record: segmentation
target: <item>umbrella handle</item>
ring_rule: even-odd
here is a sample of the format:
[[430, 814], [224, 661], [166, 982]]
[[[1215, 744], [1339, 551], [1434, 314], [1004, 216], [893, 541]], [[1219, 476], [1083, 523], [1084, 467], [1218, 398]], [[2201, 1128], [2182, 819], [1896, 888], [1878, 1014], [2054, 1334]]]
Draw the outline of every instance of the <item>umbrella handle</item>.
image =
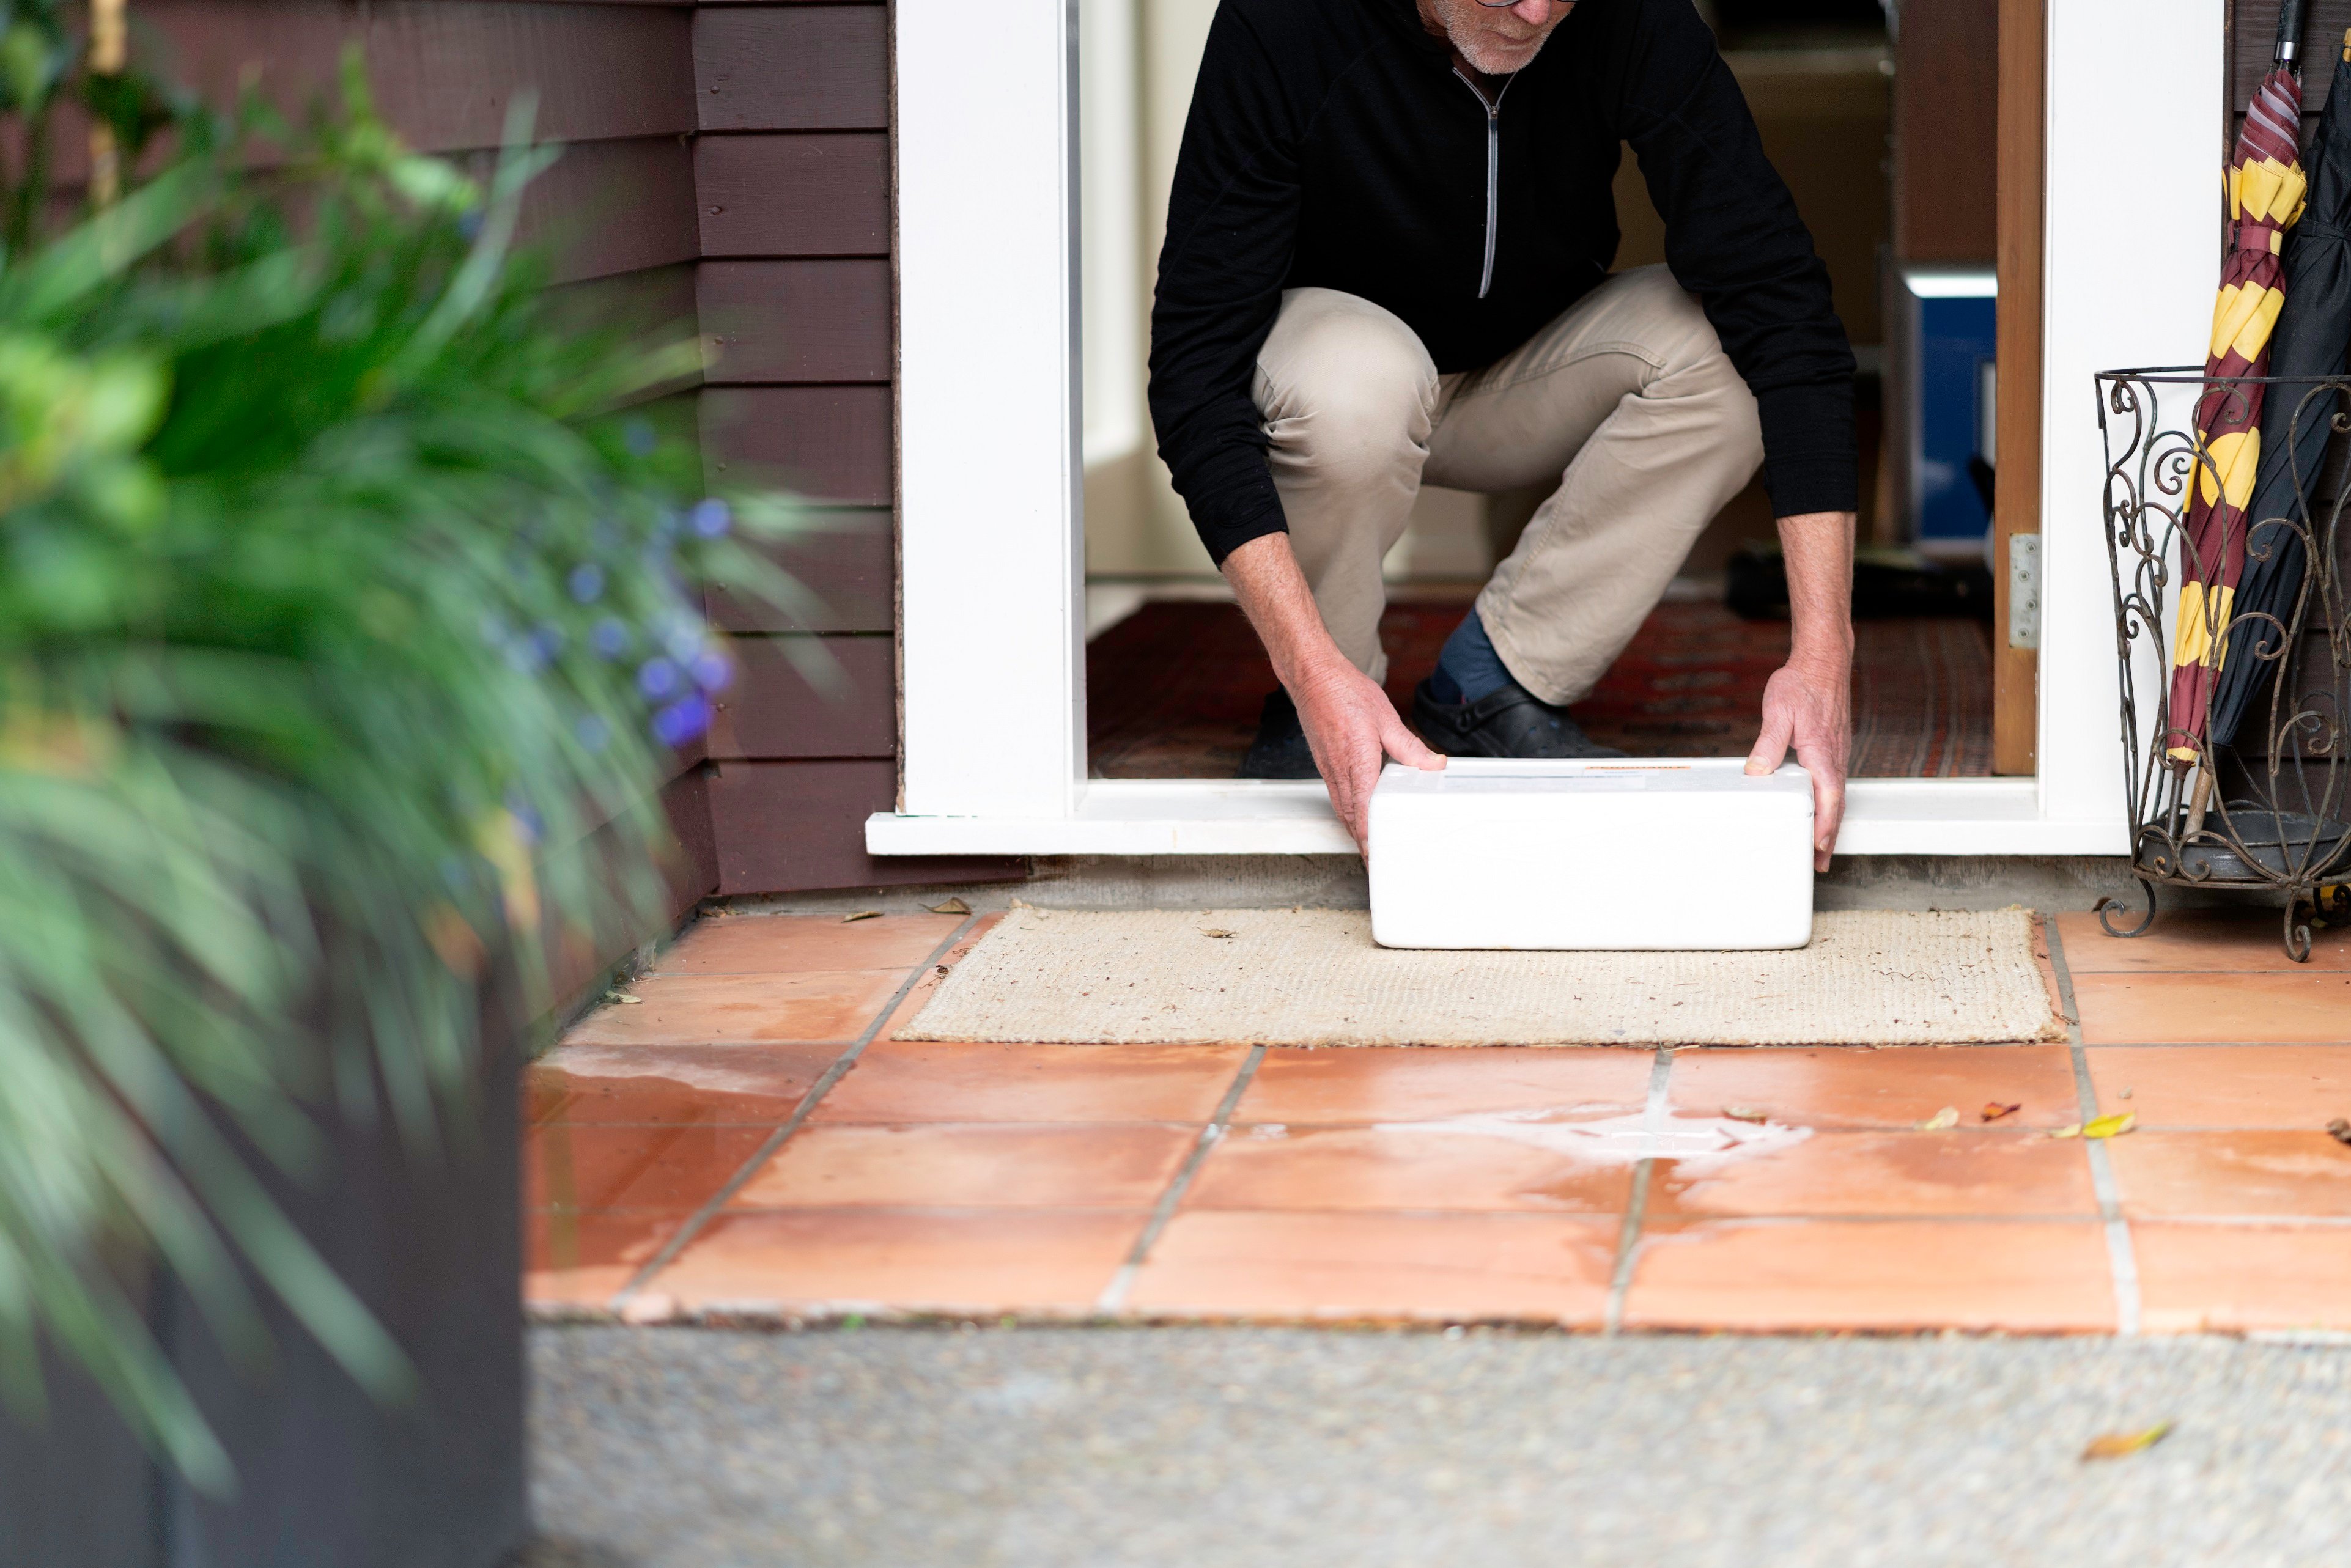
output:
[[2274, 57], [2275, 63], [2280, 66], [2294, 66], [2296, 61], [2303, 32], [2305, 0], [2282, 0]]

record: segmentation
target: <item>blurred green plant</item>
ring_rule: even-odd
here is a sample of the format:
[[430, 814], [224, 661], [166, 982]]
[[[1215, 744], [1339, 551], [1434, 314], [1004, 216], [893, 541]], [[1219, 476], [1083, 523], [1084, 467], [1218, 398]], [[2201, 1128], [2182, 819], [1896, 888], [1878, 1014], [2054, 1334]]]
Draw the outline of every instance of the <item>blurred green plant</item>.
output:
[[[232, 1485], [227, 1460], [145, 1327], [141, 1280], [150, 1255], [178, 1275], [213, 1331], [239, 1354], [262, 1355], [248, 1279], [277, 1293], [356, 1377], [391, 1396], [407, 1375], [399, 1351], [270, 1200], [245, 1150], [300, 1176], [327, 1168], [314, 1109], [392, 1116], [421, 1149], [446, 1132], [480, 1056], [485, 993], [529, 1019], [660, 920], [668, 831], [655, 800], [674, 747], [699, 735], [730, 670], [698, 607], [707, 580], [791, 603], [798, 595], [757, 548], [796, 525], [777, 497], [705, 495], [696, 455], [654, 395], [699, 370], [692, 339], [581, 330], [513, 245], [523, 187], [549, 161], [518, 118], [487, 183], [404, 150], [376, 116], [353, 63], [340, 111], [299, 136], [250, 110], [236, 128], [189, 113], [162, 172], [57, 237], [12, 244], [0, 270], [0, 1382], [21, 1411], [38, 1412], [43, 1339], [87, 1369], [159, 1452], [203, 1488]], [[59, 89], [15, 29], [49, 9], [0, 7], [0, 72], [16, 108]], [[243, 173], [239, 148], [259, 131], [293, 157], [264, 179]]]

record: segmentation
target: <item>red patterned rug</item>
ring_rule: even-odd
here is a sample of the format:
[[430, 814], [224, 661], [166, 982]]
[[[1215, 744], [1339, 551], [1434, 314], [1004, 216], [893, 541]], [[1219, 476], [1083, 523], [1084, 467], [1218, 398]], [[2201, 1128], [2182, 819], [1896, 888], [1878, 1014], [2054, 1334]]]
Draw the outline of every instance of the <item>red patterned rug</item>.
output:
[[[1149, 602], [1088, 647], [1089, 748], [1093, 776], [1125, 779], [1234, 777], [1274, 680], [1260, 646], [1237, 607], [1223, 602]], [[1785, 622], [1743, 622], [1716, 603], [1668, 603], [1658, 608], [1594, 693], [1573, 711], [1594, 738], [1636, 756], [1741, 756], [1756, 739], [1763, 685], [1787, 655], [1789, 632]], [[1992, 760], [1990, 628], [1964, 619], [1862, 622], [1856, 628], [1855, 777], [1986, 777]], [[1408, 600], [1390, 604], [1381, 626], [1390, 661], [1389, 695], [1407, 715], [1413, 687], [1433, 669], [1439, 649], [1468, 608], [1465, 602]]]

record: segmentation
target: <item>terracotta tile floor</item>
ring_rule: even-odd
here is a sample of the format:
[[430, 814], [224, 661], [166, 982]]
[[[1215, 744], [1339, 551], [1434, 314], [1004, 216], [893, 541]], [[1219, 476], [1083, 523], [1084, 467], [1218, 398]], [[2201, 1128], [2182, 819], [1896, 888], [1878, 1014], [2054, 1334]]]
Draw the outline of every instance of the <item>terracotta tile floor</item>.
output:
[[[1594, 1330], [2136, 1332], [2351, 1330], [2351, 1151], [2325, 1129], [2351, 1112], [2351, 932], [2323, 932], [2310, 967], [2283, 961], [2273, 916], [2168, 916], [2145, 939], [2106, 938], [2089, 915], [2059, 915], [2053, 946], [2081, 1016], [2073, 1043], [1938, 1050], [1345, 1051], [918, 1043], [893, 1038], [990, 922], [954, 915], [715, 915], [531, 1070], [526, 1092], [528, 1298], [542, 1311], [814, 1315], [875, 1313], [1402, 1322], [1514, 1321]], [[1560, 1149], [1554, 1124], [1632, 1117], [1768, 1119], [1805, 1132], [1801, 1141], [1733, 1160], [1603, 1163]], [[2092, 1115], [2131, 1111], [2139, 1124], [2108, 1143], [2051, 1136]]]

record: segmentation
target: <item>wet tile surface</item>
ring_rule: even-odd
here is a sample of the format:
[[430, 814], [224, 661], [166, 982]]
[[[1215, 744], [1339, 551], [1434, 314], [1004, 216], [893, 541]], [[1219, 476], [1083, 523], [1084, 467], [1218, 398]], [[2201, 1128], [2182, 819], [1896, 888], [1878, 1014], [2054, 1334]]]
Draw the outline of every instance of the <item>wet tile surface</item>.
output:
[[1248, 1054], [1246, 1047], [1156, 1047], [930, 1043], [883, 1040], [871, 1045], [825, 1100], [816, 1116], [822, 1123], [1133, 1121], [1207, 1122]]
[[632, 1207], [695, 1208], [711, 1200], [749, 1161], [771, 1133], [767, 1127], [671, 1124], [643, 1126], [557, 1123], [542, 1124], [527, 1141], [524, 1153], [524, 1197], [528, 1207], [585, 1209]]
[[525, 1299], [541, 1306], [600, 1307], [625, 1287], [690, 1220], [686, 1210], [633, 1210], [621, 1213], [527, 1210], [523, 1218]]
[[2322, 1131], [2177, 1133], [2147, 1130], [2114, 1141], [2112, 1156], [2125, 1214], [2134, 1218], [2190, 1216], [2351, 1218], [2351, 1150]]
[[526, 1075], [526, 1100], [530, 1121], [573, 1124], [708, 1124], [770, 1125], [784, 1120], [842, 1052], [834, 1045], [797, 1044], [781, 1046], [617, 1046], [566, 1045], [532, 1064]]
[[1627, 1327], [1781, 1332], [1844, 1328], [1896, 1331], [1943, 1328], [2035, 1333], [2109, 1331], [2116, 1324], [2112, 1281], [2101, 1227], [2092, 1222], [2057, 1223], [1808, 1220], [1792, 1222], [1719, 1222], [1654, 1230], [1643, 1240], [1624, 1313]]
[[1493, 1113], [1558, 1111], [1586, 1105], [1616, 1111], [1638, 1111], [1646, 1103], [1655, 1056], [1646, 1050], [1534, 1050], [1498, 1048], [1392, 1050], [1270, 1050], [1236, 1112], [1237, 1121], [1295, 1124], [1403, 1122]]
[[2299, 1329], [2351, 1330], [2351, 1228], [2144, 1223], [2132, 1229], [2148, 1330], [2166, 1333], [2274, 1331]]
[[1677, 1053], [1671, 1075], [1671, 1102], [1677, 1112], [1701, 1115], [1719, 1115], [1729, 1109], [1761, 1109], [1778, 1120], [1815, 1127], [1906, 1129], [1953, 1107], [1966, 1125], [1981, 1125], [1987, 1107], [2021, 1106], [1999, 1118], [2002, 1125], [2053, 1128], [2080, 1120], [2071, 1056], [2064, 1046], [2017, 1046], [1918, 1050], [1820, 1049], [1761, 1051], [1743, 1047]]
[[2074, 988], [2085, 1040], [2087, 1044], [2305, 1043], [2351, 1042], [2351, 972], [2304, 971], [2293, 973], [2145, 973], [2074, 976]]
[[1210, 1152], [1186, 1199], [1186, 1208], [1311, 1211], [1338, 1209], [1432, 1210], [1520, 1210], [1544, 1212], [1622, 1213], [1633, 1181], [1630, 1165], [1595, 1165], [1506, 1138], [1395, 1126], [1282, 1128], [1261, 1124], [1237, 1128]]
[[1182, 1214], [1168, 1227], [1138, 1277], [1129, 1304], [1141, 1312], [1318, 1319], [1511, 1319], [1595, 1327], [1604, 1312], [1617, 1231], [1613, 1221], [1514, 1214], [1471, 1215], [1205, 1213]]
[[1941, 1132], [1823, 1132], [1787, 1150], [1708, 1167], [1704, 1162], [1685, 1162], [1659, 1170], [1648, 1211], [1662, 1219], [1680, 1216], [2097, 1216], [2098, 1208], [2088, 1166], [2079, 1149], [2037, 1133], [1955, 1130]]
[[749, 976], [647, 976], [626, 988], [634, 1002], [609, 1004], [574, 1027], [566, 1041], [584, 1045], [680, 1045], [720, 1043], [851, 1042], [867, 1029], [905, 980], [904, 971], [893, 969], [811, 971]]
[[2351, 1046], [2237, 1046], [2226, 1047], [2092, 1047], [2085, 1052], [2103, 1111], [2135, 1111], [2145, 1128], [2317, 1130], [2335, 1118], [2351, 1116]]
[[1148, 1217], [1144, 1213], [985, 1210], [839, 1209], [731, 1213], [716, 1219], [652, 1284], [689, 1309], [732, 1305], [818, 1312], [1084, 1312], [1090, 1310], [1130, 1252]]
[[733, 1200], [737, 1207], [948, 1204], [969, 1207], [1149, 1207], [1155, 1202], [1196, 1140], [1196, 1129], [1158, 1124], [967, 1124], [810, 1125], [747, 1181]]
[[892, 968], [904, 972], [923, 962], [964, 923], [962, 916], [923, 914], [885, 915], [862, 921], [845, 921], [839, 915], [736, 915], [705, 919], [657, 958], [650, 972], [662, 975], [747, 975]]
[[[2277, 909], [2238, 911], [2164, 912], [2143, 936], [2131, 938], [2110, 937], [2100, 928], [2097, 915], [2085, 912], [2062, 913], [2056, 918], [2069, 968], [2076, 977], [2092, 974], [2158, 972], [2280, 973], [2351, 970], [2351, 928], [2314, 929], [2310, 963], [2296, 966], [2283, 952], [2282, 922]], [[2137, 918], [2134, 911], [2117, 919]]]
[[[2151, 1333], [2351, 1327], [2351, 1152], [2324, 1129], [2351, 1113], [2351, 933], [2323, 933], [2313, 967], [2286, 964], [2269, 919], [2168, 916], [2136, 944], [2105, 937], [2085, 915], [2058, 923], [2087, 1041], [2078, 1057], [2103, 1112], [2135, 1111], [2138, 1128], [2105, 1145], [2137, 1264], [2136, 1286], [2115, 1268], [2085, 1143], [2046, 1134], [2080, 1118], [2075, 1050], [2067, 1044], [1922, 1050], [1276, 1050], [935, 1043], [899, 1038], [991, 921], [895, 914], [844, 925], [837, 916], [739, 915], [703, 923], [626, 989], [643, 999], [601, 1008], [526, 1073], [526, 1298], [545, 1311], [601, 1310], [637, 1282], [690, 1312], [1018, 1313], [1368, 1322], [1499, 1321], [1657, 1331], [2111, 1333], [2129, 1302]], [[1806, 1135], [1762, 1151], [1691, 1158], [1692, 1140], [1749, 1134], [1758, 1116]], [[1598, 1121], [1647, 1164], [1594, 1155], [1556, 1124]], [[1133, 1257], [1156, 1214], [1165, 1221], [1144, 1257]], [[1948, 1106], [1957, 1126], [1921, 1130]], [[1229, 1126], [1210, 1123], [1238, 1092]]]

